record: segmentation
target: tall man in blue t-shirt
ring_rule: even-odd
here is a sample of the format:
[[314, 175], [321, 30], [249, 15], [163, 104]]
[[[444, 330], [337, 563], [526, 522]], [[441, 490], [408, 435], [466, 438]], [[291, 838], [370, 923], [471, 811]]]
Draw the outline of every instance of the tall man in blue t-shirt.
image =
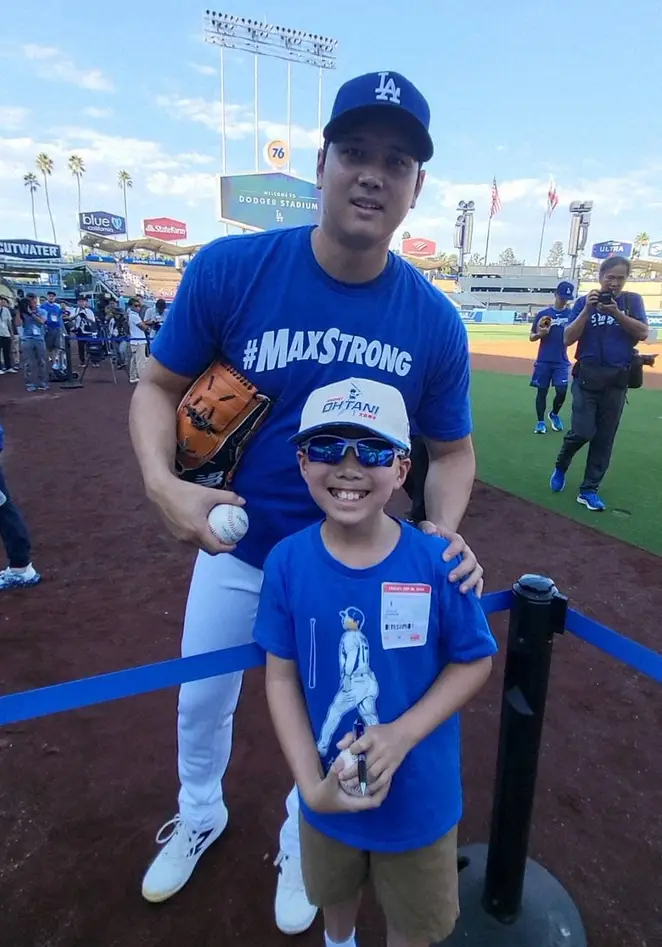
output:
[[64, 348], [64, 324], [61, 306], [56, 301], [56, 295], [55, 291], [48, 291], [47, 296], [47, 301], [40, 306], [46, 315], [45, 332], [45, 344], [53, 368], [61, 368], [62, 353]]
[[577, 342], [576, 356], [577, 361], [573, 369], [571, 428], [565, 436], [550, 481], [551, 490], [558, 493], [565, 488], [566, 475], [575, 454], [588, 443], [589, 447], [584, 476], [576, 501], [594, 513], [604, 511], [606, 506], [598, 492], [609, 465], [613, 446], [626, 399], [630, 370], [636, 344], [647, 339], [648, 323], [642, 298], [637, 293], [623, 291], [630, 272], [630, 261], [623, 257], [615, 256], [604, 260], [599, 271], [600, 291], [594, 289], [575, 303], [571, 320], [564, 330], [564, 341], [568, 346]]
[[[388, 252], [391, 238], [419, 197], [424, 178], [422, 164], [432, 158], [428, 103], [404, 76], [384, 71], [352, 79], [339, 89], [318, 158], [317, 181], [324, 199], [320, 225], [221, 238], [201, 250], [188, 266], [169, 315], [153, 344], [151, 358], [131, 404], [132, 437], [148, 496], [157, 504], [174, 536], [200, 547], [187, 602], [182, 649], [185, 656], [251, 641], [265, 558], [278, 541], [319, 519], [319, 512], [303, 484], [288, 439], [295, 433], [303, 404], [312, 390], [353, 373], [397, 386], [430, 451], [424, 530], [453, 538], [446, 555], [464, 557], [449, 575], [465, 591], [482, 586], [482, 570], [460, 537], [454, 535], [467, 506], [475, 474], [469, 401], [469, 363], [465, 328], [451, 303], [402, 259]], [[164, 846], [144, 877], [143, 894], [150, 901], [164, 901], [185, 885], [202, 853], [224, 832], [228, 817], [221, 784], [230, 756], [233, 715], [241, 687], [241, 673], [184, 685], [180, 692], [178, 725], [180, 793], [178, 815], [157, 838]], [[207, 366], [221, 356], [275, 401], [267, 420], [247, 448], [233, 483], [235, 492], [219, 491], [178, 480], [173, 472], [176, 409], [184, 390]], [[293, 791], [287, 799], [288, 818], [282, 829], [275, 911], [278, 928], [292, 934], [308, 929], [317, 911], [305, 897], [300, 866], [297, 793]], [[252, 529], [236, 548], [217, 541], [207, 525], [207, 513], [218, 503], [245, 503]]]
[[537, 389], [535, 406], [537, 417], [534, 433], [544, 435], [547, 431], [545, 416], [549, 388], [552, 384], [555, 389], [555, 396], [549, 416], [549, 420], [554, 431], [563, 431], [563, 425], [559, 413], [566, 397], [569, 379], [570, 365], [563, 336], [564, 330], [571, 317], [571, 312], [568, 302], [574, 298], [574, 288], [571, 282], [563, 281], [557, 285], [554, 305], [541, 310], [535, 317], [530, 334], [530, 342], [540, 342], [530, 385]]

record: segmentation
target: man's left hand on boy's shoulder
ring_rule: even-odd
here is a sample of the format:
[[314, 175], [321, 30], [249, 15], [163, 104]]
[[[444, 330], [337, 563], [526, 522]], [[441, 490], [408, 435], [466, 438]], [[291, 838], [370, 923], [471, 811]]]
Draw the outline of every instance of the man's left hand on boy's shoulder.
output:
[[463, 560], [449, 575], [449, 582], [461, 582], [460, 591], [464, 594], [474, 589], [478, 598], [482, 596], [484, 581], [484, 570], [477, 560], [476, 556], [460, 534], [442, 528], [430, 521], [424, 520], [418, 524], [418, 528], [427, 535], [436, 535], [448, 540], [450, 544], [443, 554], [443, 559], [447, 562], [459, 556]]

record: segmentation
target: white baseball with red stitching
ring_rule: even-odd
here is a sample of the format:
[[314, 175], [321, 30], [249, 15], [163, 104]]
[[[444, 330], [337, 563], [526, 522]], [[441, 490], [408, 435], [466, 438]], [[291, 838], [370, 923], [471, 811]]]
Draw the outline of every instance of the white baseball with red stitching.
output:
[[231, 545], [237, 543], [246, 535], [249, 524], [248, 518], [243, 508], [229, 504], [220, 504], [212, 508], [208, 516], [208, 524], [215, 537], [221, 542], [227, 545]]

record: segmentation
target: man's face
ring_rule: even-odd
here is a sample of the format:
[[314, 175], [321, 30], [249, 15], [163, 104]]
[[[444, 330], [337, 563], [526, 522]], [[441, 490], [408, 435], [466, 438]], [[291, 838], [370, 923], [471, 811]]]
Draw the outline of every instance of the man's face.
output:
[[33, 311], [37, 309], [38, 305], [38, 301], [36, 296], [28, 296], [27, 299], [29, 309]]
[[51, 304], [55, 302], [55, 293], [50, 293], [50, 291], [47, 295], [47, 299], [50, 304], [51, 302]]
[[422, 186], [425, 174], [420, 168], [419, 162], [411, 156], [412, 147], [406, 134], [387, 121], [375, 117], [330, 145], [325, 157], [322, 150], [318, 156], [317, 184], [323, 191], [323, 220], [340, 241], [358, 250], [366, 249], [381, 243], [388, 243], [410, 209], [414, 207]]

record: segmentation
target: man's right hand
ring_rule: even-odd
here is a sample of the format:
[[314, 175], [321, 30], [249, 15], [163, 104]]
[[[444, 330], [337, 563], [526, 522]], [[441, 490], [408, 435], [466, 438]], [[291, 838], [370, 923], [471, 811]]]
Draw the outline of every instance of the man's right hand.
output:
[[244, 506], [245, 500], [232, 492], [201, 486], [184, 481], [172, 474], [157, 485], [147, 485], [147, 493], [150, 500], [156, 505], [172, 535], [179, 540], [195, 546], [213, 555], [221, 553], [230, 553], [236, 548], [236, 544], [226, 545], [219, 541], [210, 530], [207, 520], [210, 511], [215, 505], [224, 504]]
[[586, 295], [585, 305], [585, 309], [591, 311], [598, 305], [599, 297], [599, 290], [592, 290]]

